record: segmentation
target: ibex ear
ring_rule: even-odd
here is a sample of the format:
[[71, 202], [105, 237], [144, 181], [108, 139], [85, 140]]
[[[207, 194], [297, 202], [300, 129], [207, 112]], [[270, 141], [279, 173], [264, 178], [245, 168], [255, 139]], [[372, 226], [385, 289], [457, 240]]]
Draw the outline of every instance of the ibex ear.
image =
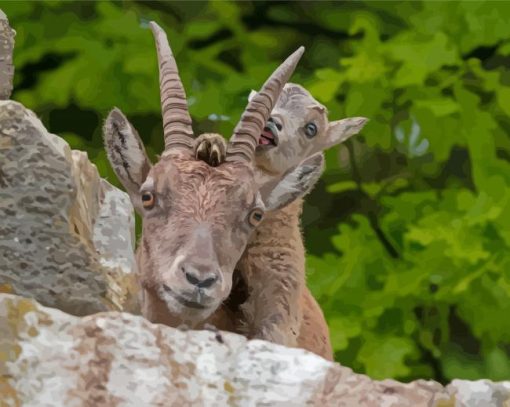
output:
[[109, 113], [103, 128], [104, 143], [108, 158], [117, 176], [127, 191], [134, 203], [139, 200], [139, 191], [150, 170], [151, 165], [144, 148], [142, 141], [137, 132], [124, 115], [119, 109], [115, 108]]
[[324, 169], [324, 158], [322, 153], [317, 153], [306, 159], [299, 165], [283, 177], [276, 185], [269, 194], [264, 202], [267, 210], [273, 210], [283, 208], [297, 199], [307, 194], [314, 186], [320, 177]]
[[252, 101], [250, 100], [258, 93], [254, 90], [251, 90], [249, 95], [248, 97], [248, 101]]
[[364, 126], [368, 121], [368, 119], [363, 117], [355, 117], [353, 118], [348, 118], [332, 122], [329, 123], [328, 129], [325, 137], [322, 142], [321, 149], [324, 150], [333, 146], [341, 143], [345, 141], [352, 136], [357, 134], [361, 131]]

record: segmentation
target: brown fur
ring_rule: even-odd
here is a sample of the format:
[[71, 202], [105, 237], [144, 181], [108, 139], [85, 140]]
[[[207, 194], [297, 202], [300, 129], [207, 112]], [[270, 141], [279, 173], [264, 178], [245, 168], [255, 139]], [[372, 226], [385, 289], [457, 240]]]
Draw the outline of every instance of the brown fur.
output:
[[305, 275], [305, 252], [300, 227], [300, 217], [302, 210], [302, 200], [300, 199], [286, 207], [268, 215], [257, 229], [238, 264], [241, 273], [250, 286], [252, 298], [241, 307], [246, 323], [239, 330], [251, 337], [269, 340], [276, 343], [304, 348], [329, 360], [333, 359], [328, 327], [321, 309], [306, 286]]

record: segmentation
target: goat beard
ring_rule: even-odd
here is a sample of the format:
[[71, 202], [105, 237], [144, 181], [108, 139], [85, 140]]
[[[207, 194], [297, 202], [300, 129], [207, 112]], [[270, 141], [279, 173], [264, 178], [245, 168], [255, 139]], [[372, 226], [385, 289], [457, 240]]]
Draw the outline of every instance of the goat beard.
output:
[[205, 321], [208, 318], [219, 308], [221, 302], [215, 303], [200, 309], [187, 306], [179, 302], [175, 297], [168, 293], [160, 286], [157, 290], [158, 297], [163, 301], [167, 308], [169, 313], [179, 320], [189, 328], [193, 328]]

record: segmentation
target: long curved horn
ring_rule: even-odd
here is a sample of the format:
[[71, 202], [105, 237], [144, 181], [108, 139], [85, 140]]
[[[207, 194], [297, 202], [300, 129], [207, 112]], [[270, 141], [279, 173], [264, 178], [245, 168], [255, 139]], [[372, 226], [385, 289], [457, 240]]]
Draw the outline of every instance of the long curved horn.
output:
[[188, 109], [185, 91], [179, 76], [176, 62], [168, 42], [167, 35], [157, 23], [150, 21], [150, 26], [154, 36], [156, 44], [159, 69], [161, 103], [165, 144], [165, 151], [173, 146], [186, 147], [192, 148], [193, 138], [192, 121]]
[[241, 159], [252, 161], [261, 134], [265, 126], [273, 108], [285, 84], [290, 78], [296, 67], [296, 66], [305, 50], [302, 45], [282, 63], [273, 73], [264, 84], [260, 91], [250, 100], [240, 120], [235, 129], [227, 150], [227, 161], [233, 161]]

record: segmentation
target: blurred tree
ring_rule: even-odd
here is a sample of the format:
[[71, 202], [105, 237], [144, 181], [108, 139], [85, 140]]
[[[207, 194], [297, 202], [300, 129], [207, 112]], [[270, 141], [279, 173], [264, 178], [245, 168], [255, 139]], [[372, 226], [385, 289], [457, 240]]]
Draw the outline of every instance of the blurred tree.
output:
[[327, 153], [327, 172], [308, 200], [303, 220], [308, 251], [309, 283], [329, 319], [337, 361], [377, 378], [392, 377], [405, 380], [423, 377], [446, 381], [455, 377], [503, 379], [510, 378], [510, 74], [510, 41], [507, 34], [510, 3], [498, 2], [252, 2], [51, 2], [6, 2], [1, 5], [17, 32], [15, 55], [16, 77], [14, 97], [38, 113], [50, 130], [66, 138], [73, 148], [86, 150], [103, 175], [118, 185], [101, 145], [101, 123], [110, 107], [118, 106], [130, 116], [153, 156], [162, 150], [156, 58], [147, 20], [157, 20], [166, 30], [176, 54], [197, 131], [204, 130], [230, 133], [245, 105], [250, 88], [258, 88], [279, 62], [301, 44], [308, 49], [292, 81], [304, 84], [330, 111], [333, 119], [360, 114], [371, 118], [362, 135]]

